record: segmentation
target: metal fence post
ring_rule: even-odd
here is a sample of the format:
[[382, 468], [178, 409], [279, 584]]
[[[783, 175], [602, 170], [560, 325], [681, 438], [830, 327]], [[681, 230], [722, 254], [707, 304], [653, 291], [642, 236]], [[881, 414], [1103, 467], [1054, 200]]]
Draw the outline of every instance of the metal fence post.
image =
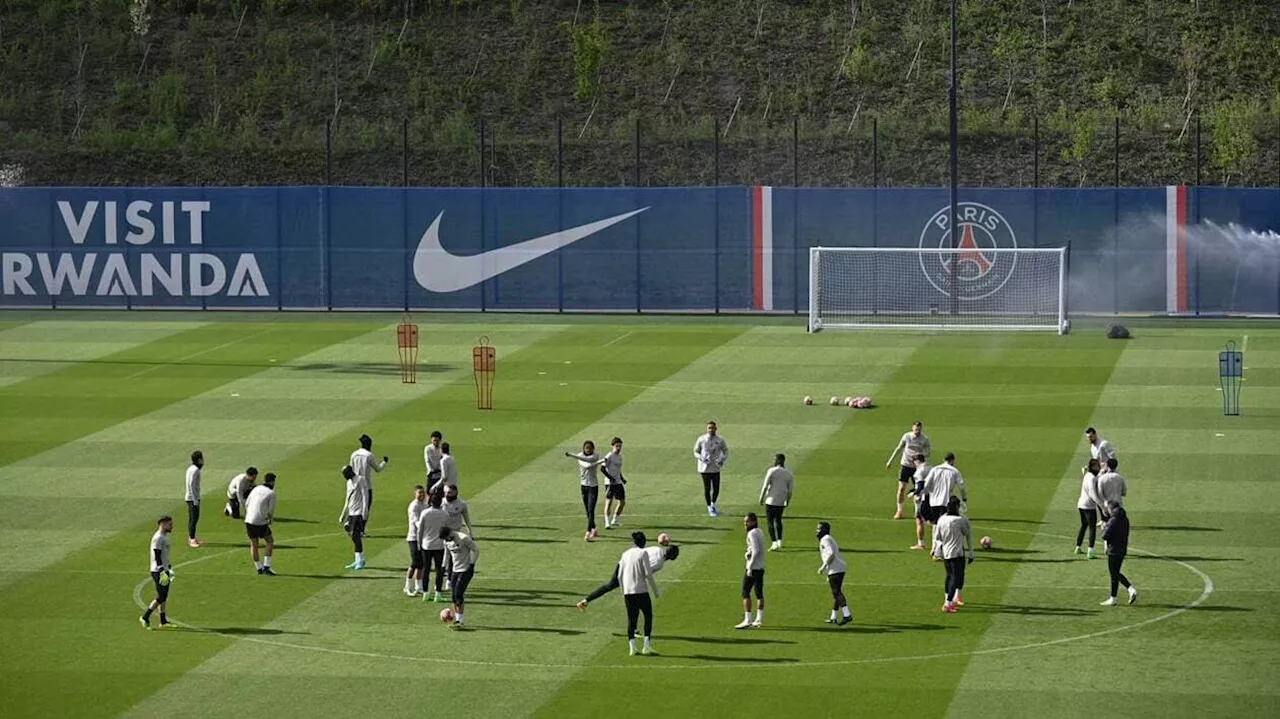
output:
[[798, 116], [793, 116], [792, 151], [793, 156], [792, 179], [792, 183], [793, 187], [799, 187], [799, 169], [798, 150], [799, 152], [798, 137], [799, 120]]
[[1199, 187], [1202, 183], [1201, 172], [1202, 165], [1201, 152], [1201, 117], [1197, 109], [1195, 121], [1195, 162], [1194, 175], [1195, 185]]
[[325, 186], [332, 185], [332, 119], [327, 119], [325, 123]]
[[873, 147], [872, 164], [872, 173], [873, 187], [879, 187], [878, 144], [878, 117], [872, 117], [873, 123], [872, 127], [873, 131], [872, 143]]
[[409, 120], [407, 116], [402, 121], [402, 186], [408, 187], [409, 183], [408, 171], [409, 163]]
[[[556, 155], [557, 177], [557, 231], [564, 230], [564, 189], [563, 166], [563, 123], [562, 118], [558, 116], [556, 120]], [[564, 313], [564, 287], [563, 252], [556, 252], [557, 264], [557, 306], [558, 312]]]

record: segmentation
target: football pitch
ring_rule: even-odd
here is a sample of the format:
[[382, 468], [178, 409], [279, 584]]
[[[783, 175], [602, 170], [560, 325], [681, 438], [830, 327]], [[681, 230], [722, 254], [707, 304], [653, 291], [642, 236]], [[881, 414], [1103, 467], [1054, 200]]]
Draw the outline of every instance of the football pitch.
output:
[[[0, 671], [4, 716], [406, 716], [473, 717], [938, 716], [1273, 716], [1280, 689], [1280, 488], [1280, 328], [1273, 323], [1135, 321], [1131, 341], [1106, 340], [1101, 323], [1078, 322], [1072, 334], [805, 333], [799, 318], [419, 315], [422, 348], [416, 385], [400, 383], [393, 315], [66, 312], [0, 313]], [[440, 605], [404, 596], [406, 506], [423, 475], [422, 446], [437, 428], [452, 446], [481, 554], [468, 597], [467, 630], [454, 631], [439, 622]], [[891, 448], [917, 418], [931, 437], [935, 461], [953, 451], [967, 483], [974, 534], [994, 540], [969, 568], [963, 609], [942, 614], [943, 568], [915, 550], [913, 522], [892, 519], [897, 470], [884, 469]], [[1126, 573], [1140, 591], [1138, 604], [1107, 607], [1107, 563], [1073, 554], [1086, 426], [1113, 442], [1130, 487], [1126, 503], [1133, 526]], [[654, 656], [628, 657], [620, 591], [578, 613], [573, 604], [607, 579], [635, 529], [669, 533], [682, 552], [656, 576]], [[797, 479], [782, 551], [767, 553], [765, 626], [738, 632], [744, 540], [741, 516], [752, 510], [774, 453], [785, 452]], [[604, 450], [613, 435], [624, 438], [628, 499], [622, 526], [586, 543], [576, 464], [563, 456], [589, 438]], [[221, 516], [227, 482], [250, 465], [277, 474], [275, 578], [255, 574], [242, 522]], [[345, 491], [339, 471], [364, 432], [391, 463], [376, 479], [364, 571], [348, 571], [352, 544], [337, 522]], [[145, 561], [157, 515], [174, 515], [171, 631], [143, 631], [136, 618], [153, 593]], [[817, 520], [829, 520], [849, 566], [845, 589], [855, 621], [841, 628], [824, 623], [831, 605], [813, 533]], [[707, 516], [691, 446], [712, 419], [730, 446], [717, 519]], [[1241, 417], [1223, 417], [1217, 351], [1247, 337]], [[200, 549], [186, 547], [182, 475], [195, 448], [205, 453]], [[498, 349], [494, 411], [476, 410], [470, 351], [482, 334]], [[873, 396], [872, 410], [828, 406], [829, 396]]]

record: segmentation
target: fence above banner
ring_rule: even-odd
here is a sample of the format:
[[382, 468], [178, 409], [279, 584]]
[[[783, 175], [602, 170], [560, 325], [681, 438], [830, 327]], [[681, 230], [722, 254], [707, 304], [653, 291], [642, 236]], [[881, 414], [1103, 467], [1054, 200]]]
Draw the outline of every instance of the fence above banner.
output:
[[[937, 247], [949, 242], [946, 189], [795, 188], [455, 189], [311, 187], [229, 188], [54, 188], [0, 189], [0, 306], [42, 307], [618, 311], [745, 311], [806, 312], [809, 247]], [[1069, 247], [1068, 305], [1071, 313], [1280, 313], [1280, 189], [1170, 188], [1100, 189], [963, 189], [957, 217], [965, 240], [975, 247]], [[907, 287], [928, 279], [908, 272], [900, 280]]]

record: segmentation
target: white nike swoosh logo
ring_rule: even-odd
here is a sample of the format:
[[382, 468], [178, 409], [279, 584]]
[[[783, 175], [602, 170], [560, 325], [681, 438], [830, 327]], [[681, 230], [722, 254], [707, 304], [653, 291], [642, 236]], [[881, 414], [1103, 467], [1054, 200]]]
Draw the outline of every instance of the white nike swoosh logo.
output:
[[439, 228], [444, 212], [440, 212], [425, 232], [414, 255], [413, 266], [414, 275], [418, 283], [427, 290], [439, 293], [453, 292], [479, 285], [487, 280], [562, 248], [649, 209], [645, 207], [636, 210], [572, 228], [552, 233], [475, 255], [461, 256], [453, 254], [444, 249], [440, 241]]

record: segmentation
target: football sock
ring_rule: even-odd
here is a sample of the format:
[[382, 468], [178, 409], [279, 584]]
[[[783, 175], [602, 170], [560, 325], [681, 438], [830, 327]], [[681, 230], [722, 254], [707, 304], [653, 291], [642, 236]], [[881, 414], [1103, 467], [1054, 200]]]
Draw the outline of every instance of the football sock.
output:
[[832, 609], [830, 614], [830, 618], [831, 620], [835, 620], [837, 618], [837, 614], [836, 610]]
[[266, 555], [264, 559], [264, 567], [266, 568], [270, 568], [271, 566], [271, 555]]
[[749, 623], [750, 621], [750, 612], [748, 611], [744, 613], [744, 622]]
[[901, 513], [903, 510], [903, 503], [898, 501], [897, 506], [897, 512]]
[[418, 593], [425, 594], [425, 589], [424, 584], [422, 580], [415, 580], [415, 588]]
[[635, 639], [633, 638], [628, 640], [628, 644], [630, 651], [634, 653], [635, 649], [636, 649], [635, 644]]
[[651, 647], [651, 637], [646, 635], [643, 639], [643, 645], [646, 650], [649, 650]]
[[149, 621], [152, 614], [153, 609], [147, 608], [142, 616], [143, 621]]
[[255, 561], [254, 564], [256, 569], [260, 570], [263, 569], [263, 565], [260, 561]]
[[[851, 609], [846, 605], [842, 607], [842, 615], [845, 617], [851, 617]], [[834, 611], [833, 616], [834, 618]]]
[[763, 623], [763, 610], [757, 610], [755, 622], [759, 623]]
[[160, 616], [160, 622], [163, 623], [167, 623], [167, 618], [166, 613], [162, 611], [159, 616]]
[[455, 615], [457, 623], [461, 624], [465, 622], [465, 617], [464, 613], [460, 612]]
[[363, 553], [361, 552], [355, 552], [355, 561], [358, 563], [364, 563]]

